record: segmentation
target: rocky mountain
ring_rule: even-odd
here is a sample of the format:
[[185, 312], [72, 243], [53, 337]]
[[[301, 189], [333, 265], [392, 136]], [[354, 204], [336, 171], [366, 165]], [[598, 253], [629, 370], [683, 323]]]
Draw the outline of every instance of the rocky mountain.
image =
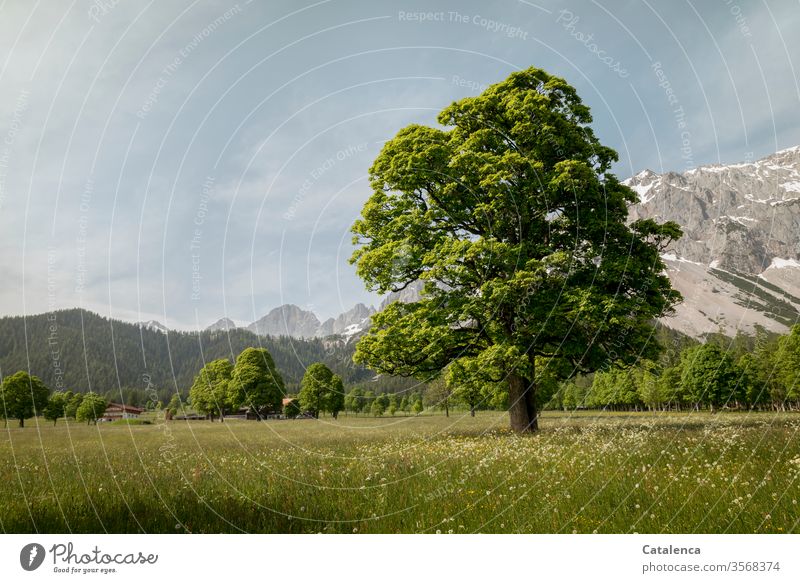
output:
[[[286, 304], [272, 310], [268, 314], [249, 325], [247, 329], [259, 335], [288, 336], [295, 338], [322, 338], [333, 335], [339, 335], [348, 338], [367, 329], [370, 324], [370, 318], [376, 311], [374, 307], [358, 303], [351, 309], [321, 323], [313, 312], [304, 310], [293, 304]], [[224, 318], [211, 326], [217, 326], [226, 319]], [[221, 326], [213, 329], [225, 329]], [[231, 326], [236, 326], [229, 320]]]
[[237, 328], [237, 326], [234, 321], [227, 317], [223, 317], [218, 320], [206, 328], [207, 331], [228, 331]]
[[297, 338], [311, 338], [315, 337], [320, 326], [320, 322], [314, 313], [303, 309], [293, 304], [285, 304], [274, 309], [258, 320], [249, 325], [247, 329], [259, 335], [284, 336], [289, 336]]
[[647, 218], [675, 221], [684, 228], [684, 236], [663, 255], [673, 285], [684, 295], [684, 302], [677, 308], [676, 315], [663, 321], [665, 325], [695, 337], [711, 332], [734, 334], [739, 330], [750, 334], [757, 325], [780, 333], [800, 319], [800, 150], [799, 146], [776, 153], [758, 161], [737, 164], [704, 166], [682, 173], [671, 172], [659, 174], [646, 170], [625, 181], [640, 197], [640, 202], [630, 208], [630, 219]]
[[336, 334], [348, 337], [363, 331], [369, 327], [370, 323], [370, 318], [376, 311], [374, 307], [370, 306], [368, 307], [362, 303], [358, 303], [351, 309], [341, 314], [336, 318], [330, 318], [321, 324], [320, 328], [317, 331], [316, 336], [323, 337]]

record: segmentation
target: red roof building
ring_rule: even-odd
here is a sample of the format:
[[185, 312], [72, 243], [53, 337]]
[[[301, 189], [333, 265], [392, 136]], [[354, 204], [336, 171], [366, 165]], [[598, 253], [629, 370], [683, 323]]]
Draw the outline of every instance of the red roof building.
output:
[[140, 414], [144, 411], [144, 409], [117, 403], [110, 403], [101, 419], [103, 421], [113, 421], [123, 419], [133, 419], [138, 418]]

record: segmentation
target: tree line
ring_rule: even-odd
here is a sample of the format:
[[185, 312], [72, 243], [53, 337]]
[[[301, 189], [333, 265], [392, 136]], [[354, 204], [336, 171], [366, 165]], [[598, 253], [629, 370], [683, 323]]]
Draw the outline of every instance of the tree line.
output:
[[109, 403], [104, 397], [93, 392], [77, 393], [70, 391], [57, 391], [51, 394], [50, 390], [41, 379], [24, 371], [19, 371], [3, 379], [0, 386], [0, 414], [6, 422], [10, 419], [16, 419], [22, 429], [26, 419], [41, 415], [55, 425], [59, 419], [68, 418], [94, 423], [103, 416]]
[[677, 355], [668, 353], [661, 361], [644, 360], [631, 367], [612, 368], [587, 377], [560, 383], [547, 407], [568, 410], [582, 408], [620, 410], [665, 410], [706, 409], [713, 411], [722, 408], [760, 410], [800, 410], [800, 325], [795, 325], [787, 335], [770, 335], [762, 329], [753, 338], [740, 335], [733, 339], [714, 334], [704, 343], [685, 346]]
[[[280, 372], [287, 392], [297, 393], [308, 363], [323, 362], [349, 385], [371, 381], [376, 377], [373, 372], [353, 362], [354, 343], [338, 338], [299, 339], [287, 337], [261, 337], [247, 330], [184, 332], [171, 331], [167, 334], [143, 328], [136, 324], [106, 318], [87, 310], [71, 309], [30, 316], [0, 318], [0, 376], [9, 371], [25, 370], [39, 378], [51, 389], [84, 393], [94, 391], [109, 400], [151, 409], [160, 401], [167, 403], [175, 392], [186, 393], [199, 369], [207, 362], [223, 358], [231, 359], [247, 347], [266, 347]], [[406, 379], [383, 376], [375, 382], [383, 391], [401, 390], [414, 384]]]

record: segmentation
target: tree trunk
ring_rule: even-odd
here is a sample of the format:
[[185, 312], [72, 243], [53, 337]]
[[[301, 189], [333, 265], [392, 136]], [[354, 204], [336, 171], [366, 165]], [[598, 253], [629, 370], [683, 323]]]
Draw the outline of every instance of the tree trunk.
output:
[[475, 408], [473, 407], [470, 408], [470, 413], [471, 417], [475, 417]]
[[535, 401], [535, 384], [529, 381], [516, 373], [512, 373], [508, 378], [509, 390], [509, 410], [511, 427], [513, 431], [521, 433], [532, 433], [538, 431], [538, 419]]
[[446, 417], [449, 417], [449, 404], [447, 400], [445, 400], [444, 403], [446, 415]]
[[24, 428], [24, 418], [19, 418], [19, 426], [20, 428]]

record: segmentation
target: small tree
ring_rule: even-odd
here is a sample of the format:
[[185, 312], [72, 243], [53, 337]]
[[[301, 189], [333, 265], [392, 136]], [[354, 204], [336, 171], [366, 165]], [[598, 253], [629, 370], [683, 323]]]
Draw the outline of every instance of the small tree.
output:
[[475, 362], [471, 360], [460, 361], [456, 360], [448, 369], [445, 379], [445, 383], [449, 388], [450, 393], [457, 399], [468, 406], [470, 411], [470, 415], [474, 417], [476, 409], [484, 399], [484, 387], [491, 382], [487, 379], [481, 379], [478, 371], [470, 370], [475, 366]]
[[389, 398], [389, 402], [388, 411], [391, 416], [393, 416], [396, 414], [398, 407], [397, 398], [395, 394], [391, 394]]
[[417, 396], [413, 403], [411, 407], [411, 412], [416, 415], [418, 415], [422, 413], [424, 409], [423, 403], [421, 397]]
[[373, 416], [378, 417], [382, 416], [385, 412], [385, 408], [382, 400], [378, 398], [373, 400], [370, 408], [370, 412]]
[[355, 387], [345, 396], [345, 409], [353, 412], [357, 414], [363, 409], [364, 400], [363, 399], [363, 391], [361, 388]]
[[30, 375], [24, 371], [20, 371], [5, 378], [0, 388], [0, 411], [6, 419], [18, 419], [20, 428], [24, 427], [24, 420], [43, 413], [47, 405], [49, 397], [49, 390], [38, 377]]
[[102, 417], [108, 405], [107, 399], [93, 392], [89, 392], [84, 395], [81, 403], [76, 412], [76, 420], [80, 422], [85, 421], [89, 424], [92, 423], [96, 424], [98, 419]]
[[445, 411], [446, 417], [449, 417], [449, 413], [453, 391], [453, 385], [447, 382], [441, 377], [428, 381], [424, 395], [424, 402], [431, 407], [440, 408]]
[[178, 411], [183, 411], [183, 404], [180, 395], [176, 391], [172, 396], [169, 402], [165, 411], [165, 420], [170, 420], [177, 415]]
[[72, 395], [62, 391], [59, 391], [52, 394], [44, 410], [44, 417], [49, 421], [53, 421], [55, 427], [57, 420], [65, 416], [66, 407], [68, 403], [68, 399]]
[[291, 398], [283, 407], [283, 415], [289, 419], [293, 419], [297, 417], [301, 412], [300, 406], [297, 398]]

